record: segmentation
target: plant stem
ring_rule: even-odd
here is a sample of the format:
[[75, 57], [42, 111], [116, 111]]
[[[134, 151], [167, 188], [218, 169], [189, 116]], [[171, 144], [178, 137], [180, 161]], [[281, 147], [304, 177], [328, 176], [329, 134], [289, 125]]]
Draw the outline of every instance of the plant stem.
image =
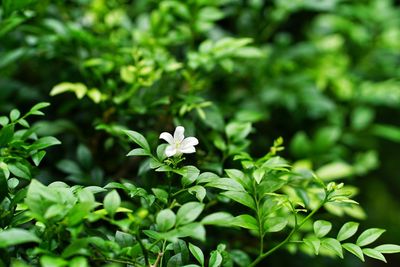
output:
[[148, 255], [148, 252], [143, 243], [141, 240], [139, 232], [139, 228], [137, 231], [137, 233], [136, 237], [143, 252], [144, 260], [145, 260], [145, 264], [146, 266], [150, 266]]
[[307, 221], [326, 203], [327, 199], [328, 198], [325, 198], [316, 209], [315, 209], [304, 218], [298, 225], [294, 227], [285, 240], [284, 240], [276, 246], [272, 248], [266, 252], [259, 255], [249, 266], [249, 267], [253, 267], [255, 266], [262, 260], [283, 246], [290, 241], [291, 238], [302, 226]]

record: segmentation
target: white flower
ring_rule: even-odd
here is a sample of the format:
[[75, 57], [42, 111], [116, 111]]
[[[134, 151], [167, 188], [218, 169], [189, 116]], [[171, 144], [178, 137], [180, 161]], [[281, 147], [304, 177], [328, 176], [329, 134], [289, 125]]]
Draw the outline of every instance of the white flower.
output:
[[164, 132], [160, 134], [159, 138], [164, 140], [168, 142], [169, 145], [166, 148], [165, 153], [167, 157], [176, 156], [182, 155], [183, 153], [190, 154], [188, 153], [193, 153], [196, 151], [194, 146], [198, 144], [199, 143], [197, 138], [193, 137], [189, 137], [185, 138], [184, 135], [184, 131], [185, 131], [184, 127], [180, 126], [179, 126], [175, 129], [173, 137], [170, 133]]

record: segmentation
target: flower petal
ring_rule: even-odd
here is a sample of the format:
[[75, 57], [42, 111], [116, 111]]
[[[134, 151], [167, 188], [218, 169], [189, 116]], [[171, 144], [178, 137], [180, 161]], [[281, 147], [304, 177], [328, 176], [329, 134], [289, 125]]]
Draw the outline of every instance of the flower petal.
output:
[[182, 148], [181, 149], [180, 147], [179, 152], [188, 154], [196, 152], [196, 150], [194, 146], [187, 146]]
[[172, 145], [173, 143], [174, 145], [174, 140], [173, 136], [169, 133], [168, 132], [164, 132], [160, 134], [159, 138], [165, 140], [167, 142]]
[[184, 139], [181, 143], [181, 148], [184, 149], [188, 146], [194, 146], [199, 144], [199, 142], [197, 138], [193, 137], [188, 137]]
[[165, 151], [165, 155], [168, 157], [174, 156], [177, 152], [176, 148], [173, 146], [170, 145], [166, 147]]
[[176, 128], [174, 132], [174, 136], [173, 137], [175, 141], [176, 142], [178, 143], [183, 141], [184, 139], [184, 131], [185, 131], [184, 127], [180, 126], [176, 127]]

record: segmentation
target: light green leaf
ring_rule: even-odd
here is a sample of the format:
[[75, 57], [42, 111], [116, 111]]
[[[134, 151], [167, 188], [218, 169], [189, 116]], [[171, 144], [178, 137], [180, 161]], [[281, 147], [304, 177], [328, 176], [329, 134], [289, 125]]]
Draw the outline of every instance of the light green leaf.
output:
[[233, 226], [238, 226], [247, 229], [254, 230], [258, 231], [259, 227], [258, 226], [257, 220], [253, 217], [249, 215], [245, 214], [244, 215], [240, 215], [236, 217], [232, 220], [230, 224]]
[[234, 218], [230, 213], [224, 212], [217, 212], [209, 215], [208, 215], [202, 219], [201, 223], [205, 225], [215, 225], [219, 226], [228, 227], [230, 226], [229, 223]]
[[374, 248], [375, 250], [380, 252], [383, 253], [387, 254], [396, 253], [400, 253], [400, 247], [399, 245], [391, 244], [383, 244], [385, 245], [381, 245]]
[[364, 231], [358, 238], [356, 242], [357, 245], [361, 247], [370, 244], [379, 238], [385, 231], [384, 229], [375, 228], [371, 228]]
[[56, 138], [51, 136], [46, 136], [48, 137], [43, 137], [37, 140], [29, 147], [31, 151], [32, 150], [39, 150], [52, 146], [57, 145], [62, 143]]
[[12, 122], [16, 121], [20, 116], [20, 111], [16, 109], [13, 109], [10, 113], [10, 118]]
[[164, 209], [159, 212], [156, 218], [156, 222], [159, 230], [162, 232], [164, 232], [172, 228], [175, 224], [176, 220], [176, 216], [172, 210], [168, 209]]
[[33, 242], [38, 243], [42, 241], [37, 237], [37, 236], [30, 232], [26, 230], [17, 228], [14, 228], [6, 230], [0, 232], [0, 248], [6, 248], [10, 246], [13, 246], [26, 243]]
[[204, 255], [201, 249], [198, 247], [190, 243], [189, 244], [189, 249], [192, 254], [201, 265], [204, 266]]
[[181, 169], [180, 170], [181, 173], [183, 177], [182, 178], [181, 182], [183, 187], [185, 187], [195, 182], [198, 177], [199, 177], [200, 171], [199, 169], [194, 166], [186, 166]]
[[387, 262], [383, 254], [379, 251], [375, 249], [367, 248], [363, 248], [362, 251], [366, 256], [380, 260], [386, 263]]
[[113, 190], [107, 194], [104, 199], [104, 208], [106, 209], [107, 213], [113, 216], [119, 207], [121, 203], [121, 200], [119, 195], [117, 191], [115, 190]]
[[326, 236], [324, 235], [328, 234], [332, 227], [332, 225], [330, 222], [322, 220], [317, 220], [319, 221], [315, 221], [313, 225], [315, 235], [320, 238]]
[[333, 162], [323, 166], [316, 171], [316, 175], [320, 178], [324, 180], [328, 180], [339, 179], [352, 175], [354, 171], [352, 167], [348, 164], [344, 162]]
[[364, 256], [362, 251], [360, 247], [354, 244], [350, 243], [344, 243], [346, 244], [342, 244], [342, 247], [359, 258], [360, 260], [364, 262]]
[[288, 222], [287, 218], [283, 217], [271, 217], [266, 219], [264, 223], [264, 230], [268, 232], [278, 232], [285, 228]]
[[348, 222], [344, 224], [339, 231], [339, 232], [337, 236], [337, 240], [342, 241], [347, 239], [351, 237], [357, 232], [359, 225], [359, 223], [355, 222]]
[[258, 184], [260, 183], [265, 174], [266, 170], [261, 168], [258, 169], [257, 169], [253, 172], [253, 176], [257, 183]]
[[320, 246], [321, 244], [321, 240], [314, 236], [313, 237], [305, 238], [303, 239], [304, 243], [314, 250], [315, 255], [318, 255], [319, 253]]
[[124, 130], [125, 134], [127, 134], [129, 138], [146, 151], [150, 153], [150, 147], [145, 137], [139, 133], [135, 131], [128, 130]]
[[245, 191], [242, 185], [235, 181], [235, 180], [228, 178], [218, 178], [220, 179], [216, 180], [210, 182], [206, 184], [206, 186], [211, 187], [217, 188], [228, 191]]
[[343, 252], [342, 247], [340, 243], [340, 242], [335, 239], [331, 238], [326, 238], [322, 240], [321, 245], [323, 247], [327, 249], [332, 251], [341, 258], [343, 258]]
[[188, 202], [179, 208], [176, 218], [176, 225], [181, 225], [189, 223], [195, 220], [200, 214], [203, 210], [204, 208], [204, 204], [197, 202]]
[[223, 259], [221, 255], [218, 251], [215, 251], [211, 252], [211, 254], [209, 262], [209, 267], [219, 267], [221, 264]]
[[188, 189], [188, 192], [191, 194], [195, 193], [196, 194], [196, 198], [202, 203], [206, 195], [206, 190], [203, 186], [197, 185]]
[[152, 155], [149, 152], [141, 148], [137, 148], [132, 150], [126, 155], [129, 156], [147, 156]]

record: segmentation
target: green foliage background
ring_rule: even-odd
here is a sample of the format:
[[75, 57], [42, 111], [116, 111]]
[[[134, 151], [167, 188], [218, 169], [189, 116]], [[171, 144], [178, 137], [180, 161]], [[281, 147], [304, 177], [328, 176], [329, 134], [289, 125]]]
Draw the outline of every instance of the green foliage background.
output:
[[[237, 166], [232, 157], [239, 151], [247, 151], [256, 156], [264, 155], [278, 136], [283, 136], [285, 148], [280, 154], [291, 160], [295, 168], [314, 171], [325, 181], [339, 180], [354, 186], [355, 198], [365, 209], [330, 210], [336, 221], [343, 222], [350, 217], [363, 220], [366, 227], [380, 226], [391, 233], [383, 237], [383, 242], [394, 243], [400, 241], [399, 220], [400, 216], [398, 152], [400, 148], [400, 6], [393, 0], [277, 0], [273, 1], [209, 0], [165, 1], [139, 0], [81, 0], [67, 1], [3, 0], [1, 5], [0, 36], [0, 114], [8, 114], [14, 107], [26, 112], [36, 103], [44, 101], [51, 103], [43, 120], [35, 122], [39, 136], [52, 135], [62, 141], [62, 145], [50, 149], [36, 177], [46, 184], [64, 177], [63, 181], [72, 184], [104, 186], [108, 182], [122, 178], [133, 180], [143, 187], [156, 185], [157, 181], [139, 158], [125, 158], [129, 144], [120, 134], [122, 129], [133, 129], [145, 135], [151, 144], [156, 144], [160, 132], [173, 130], [175, 125], [183, 125], [190, 134], [201, 141], [195, 157], [189, 157], [199, 168], [221, 174], [223, 169]], [[312, 258], [303, 254], [286, 258], [288, 251], [281, 251], [269, 259], [269, 266], [336, 266], [338, 262], [327, 258]], [[350, 257], [343, 262], [343, 266], [376, 266], [376, 262], [361, 263]], [[209, 244], [215, 247], [221, 237], [216, 229], [209, 236]], [[398, 266], [400, 258], [391, 256], [388, 265]], [[135, 180], [139, 172], [146, 179]], [[253, 240], [232, 240], [244, 244]]]

